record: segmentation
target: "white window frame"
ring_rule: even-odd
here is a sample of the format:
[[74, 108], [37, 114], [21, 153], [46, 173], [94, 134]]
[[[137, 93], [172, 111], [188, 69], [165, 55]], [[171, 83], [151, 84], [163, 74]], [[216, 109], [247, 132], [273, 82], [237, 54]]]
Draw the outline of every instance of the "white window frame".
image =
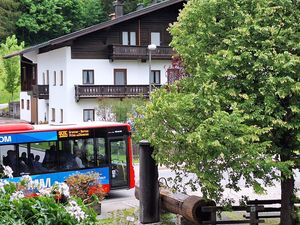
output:
[[151, 32], [150, 37], [151, 43], [149, 44], [155, 44], [156, 46], [160, 46], [161, 39], [161, 35], [160, 32]]
[[[83, 120], [84, 122], [91, 121], [95, 121], [95, 110], [93, 109], [83, 109]], [[92, 118], [90, 117], [92, 114]]]

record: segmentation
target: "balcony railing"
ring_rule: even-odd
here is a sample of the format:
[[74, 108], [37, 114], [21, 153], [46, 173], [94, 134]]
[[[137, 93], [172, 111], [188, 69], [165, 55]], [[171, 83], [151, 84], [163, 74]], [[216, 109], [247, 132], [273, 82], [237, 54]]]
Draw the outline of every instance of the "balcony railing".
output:
[[[148, 59], [148, 51], [147, 46], [131, 46], [117, 45], [113, 45], [111, 46], [110, 47], [110, 58], [113, 59], [144, 59], [144, 60]], [[169, 47], [157, 46], [157, 49], [152, 51], [151, 54], [151, 58], [154, 59], [171, 59], [172, 56], [175, 52], [171, 49], [173, 48]]]
[[49, 99], [49, 85], [33, 85], [32, 88], [33, 97], [35, 97], [41, 99]]
[[[87, 98], [103, 98], [105, 97], [112, 98], [137, 97], [149, 97], [149, 85], [75, 85], [75, 99], [77, 103], [80, 99]], [[162, 85], [153, 85], [154, 88], [158, 88]]]

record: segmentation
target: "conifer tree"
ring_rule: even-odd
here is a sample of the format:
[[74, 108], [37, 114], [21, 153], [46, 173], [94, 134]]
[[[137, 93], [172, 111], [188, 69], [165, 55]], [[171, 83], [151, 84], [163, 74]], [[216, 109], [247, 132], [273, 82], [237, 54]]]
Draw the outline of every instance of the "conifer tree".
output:
[[16, 22], [20, 15], [19, 6], [19, 2], [16, 0], [0, 0], [0, 42], [1, 42], [5, 41], [6, 37], [7, 37], [15, 33], [16, 29]]

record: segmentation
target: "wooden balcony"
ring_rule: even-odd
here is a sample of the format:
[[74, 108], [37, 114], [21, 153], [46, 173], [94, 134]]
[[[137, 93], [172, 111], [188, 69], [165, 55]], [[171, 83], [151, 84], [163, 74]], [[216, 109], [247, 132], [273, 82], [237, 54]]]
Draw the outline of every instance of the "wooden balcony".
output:
[[[147, 60], [149, 56], [148, 55], [148, 51], [147, 46], [133, 46], [115, 45], [111, 45], [110, 48], [110, 57], [112, 60], [117, 59], [136, 59]], [[171, 60], [172, 54], [173, 56], [175, 52], [173, 51], [171, 47], [169, 47], [157, 46], [157, 49], [152, 51], [151, 58], [154, 59], [166, 59]]]
[[[77, 103], [80, 99], [89, 98], [114, 98], [135, 97], [149, 97], [149, 85], [75, 85], [75, 99]], [[157, 88], [161, 86], [162, 85], [153, 85], [153, 88]]]
[[35, 97], [41, 99], [49, 99], [49, 85], [33, 85], [32, 88], [33, 97]]

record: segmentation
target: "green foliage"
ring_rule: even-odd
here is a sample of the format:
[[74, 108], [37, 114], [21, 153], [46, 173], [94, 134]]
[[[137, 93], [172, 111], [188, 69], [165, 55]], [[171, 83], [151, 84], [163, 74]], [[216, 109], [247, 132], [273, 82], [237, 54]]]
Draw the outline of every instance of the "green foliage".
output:
[[14, 34], [16, 29], [15, 23], [20, 15], [19, 6], [19, 2], [15, 0], [0, 0], [0, 42], [1, 42], [7, 38], [9, 36]]
[[14, 94], [18, 89], [20, 85], [20, 68], [19, 57], [15, 57], [8, 59], [3, 60], [3, 56], [13, 52], [16, 51], [23, 49], [24, 45], [24, 43], [23, 42], [19, 44], [18, 45], [18, 41], [15, 36], [14, 34], [13, 36], [9, 37], [6, 38], [6, 42], [1, 44], [0, 47], [0, 52], [1, 56], [0, 63], [0, 76], [2, 80], [3, 78], [4, 84], [4, 89], [11, 95], [10, 100], [14, 100]]
[[[283, 180], [292, 176], [291, 168], [299, 168], [300, 120], [300, 95], [299, 82], [300, 60], [299, 29], [300, 1], [246, 0], [223, 0], [217, 1], [189, 0], [179, 17], [179, 21], [172, 26], [170, 30], [173, 37], [172, 44], [183, 60], [187, 73], [192, 75], [167, 88], [156, 91], [151, 97], [151, 101], [140, 113], [144, 116], [137, 121], [136, 126], [141, 138], [148, 139], [156, 149], [155, 156], [158, 161], [174, 169], [195, 173], [198, 178], [188, 183], [194, 188], [200, 184], [204, 196], [220, 201], [225, 187], [239, 191], [238, 181], [242, 178], [259, 193], [264, 192], [261, 185], [271, 185], [272, 181], [279, 179], [279, 174], [274, 171], [281, 171]], [[225, 171], [229, 178], [222, 182]]]
[[[42, 195], [38, 196], [30, 192], [26, 192], [25, 188], [28, 183], [24, 182], [18, 183], [3, 183], [3, 180], [1, 180], [0, 201], [0, 224], [17, 224], [21, 225], [32, 224], [40, 224], [38, 225], [51, 224], [73, 225], [82, 224], [96, 224], [96, 214], [92, 210], [88, 208], [78, 199], [76, 199], [76, 204], [74, 200], [70, 200], [70, 202], [62, 203], [58, 203], [54, 195]], [[71, 204], [79, 206], [85, 215], [85, 219], [80, 220], [74, 216], [68, 211]], [[17, 191], [20, 195], [21, 191], [24, 195], [17, 197], [16, 195]], [[16, 196], [13, 199], [12, 196]]]
[[51, 39], [80, 29], [96, 23], [102, 22], [104, 20], [101, 2], [97, 0], [49, 0], [45, 1], [33, 0], [20, 0], [22, 14], [17, 22], [18, 32], [19, 36], [28, 43], [33, 44]]
[[[99, 106], [97, 112], [98, 116], [102, 117], [102, 120], [115, 120], [119, 122], [125, 122], [132, 118], [136, 112], [137, 107], [145, 104], [145, 100], [140, 98], [124, 98], [122, 101], [118, 100], [108, 100], [104, 99], [99, 102]], [[113, 114], [114, 116], [111, 115]]]
[[[143, 3], [145, 5], [143, 6], [148, 6], [153, 1], [151, 0], [123, 0], [122, 3], [123, 1], [124, 10], [124, 14], [130, 13], [131, 12], [136, 11], [137, 7], [139, 3]], [[110, 20], [109, 15], [114, 12], [114, 10], [113, 5], [114, 1], [108, 0], [102, 0], [103, 6], [103, 10], [105, 14], [107, 20]]]

